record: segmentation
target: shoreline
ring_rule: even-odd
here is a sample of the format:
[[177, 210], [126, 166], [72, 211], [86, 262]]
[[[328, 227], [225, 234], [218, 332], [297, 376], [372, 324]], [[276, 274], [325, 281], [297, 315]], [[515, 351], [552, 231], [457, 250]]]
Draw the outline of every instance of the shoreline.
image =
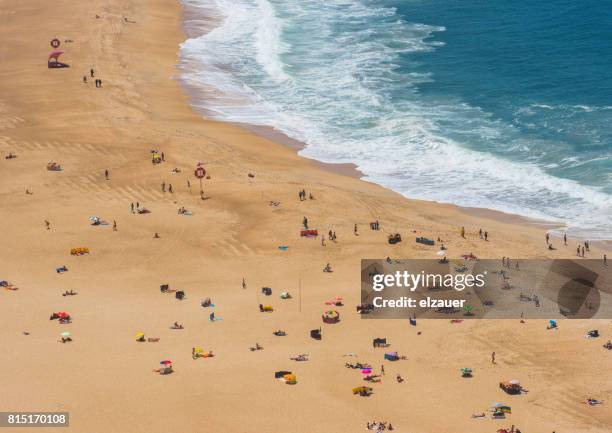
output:
[[[562, 238], [565, 227], [564, 223], [507, 212], [491, 208], [486, 208], [463, 206], [452, 203], [440, 202], [433, 200], [412, 198], [382, 185], [369, 181], [366, 174], [359, 170], [355, 163], [337, 163], [321, 161], [300, 155], [300, 151], [309, 145], [292, 137], [270, 126], [249, 124], [215, 119], [213, 114], [205, 107], [199, 106], [196, 100], [203, 101], [210, 97], [223, 98], [223, 94], [219, 93], [217, 89], [212, 88], [208, 89], [198, 84], [191, 84], [182, 77], [186, 72], [185, 67], [189, 68], [188, 60], [183, 58], [179, 50], [178, 60], [179, 58], [178, 68], [181, 72], [178, 80], [186, 93], [192, 109], [206, 119], [229, 124], [243, 129], [263, 138], [290, 148], [300, 157], [327, 171], [355, 178], [361, 181], [372, 183], [401, 195], [405, 199], [452, 206], [461, 212], [467, 215], [499, 222], [509, 223], [518, 227], [526, 225], [546, 229], [553, 238]], [[219, 24], [219, 16], [212, 18], [194, 7], [188, 7], [183, 0], [179, 0], [182, 10], [182, 26], [186, 39], [202, 36], [213, 30]], [[612, 239], [598, 239], [589, 241], [603, 250], [612, 251]], [[203, 21], [207, 23], [205, 28], [187, 24], [196, 20]], [[583, 240], [584, 238], [571, 236], [575, 239]]]

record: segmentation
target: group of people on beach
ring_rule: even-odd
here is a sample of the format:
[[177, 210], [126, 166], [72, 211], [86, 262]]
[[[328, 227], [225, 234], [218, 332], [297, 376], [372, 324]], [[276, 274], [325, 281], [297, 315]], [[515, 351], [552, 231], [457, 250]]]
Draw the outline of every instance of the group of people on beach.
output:
[[[299, 200], [301, 201], [305, 201], [307, 198], [307, 194], [305, 189], [303, 189], [298, 192]], [[308, 193], [308, 199], [313, 200], [314, 198], [314, 197], [311, 192], [309, 195]]]
[[[97, 77], [94, 81], [96, 88], [101, 88], [102, 86], [102, 80], [98, 78]], [[91, 78], [95, 78], [95, 72], [93, 68], [91, 69], [90, 70], [90, 76]], [[88, 79], [87, 75], [84, 75], [83, 78], [83, 83], [88, 83]]]
[[394, 428], [390, 422], [382, 421], [376, 422], [378, 421], [374, 421], [372, 422], [367, 422], [366, 426], [368, 431], [369, 430], [374, 430], [378, 433], [385, 431], [385, 430], [390, 431], [394, 431]]

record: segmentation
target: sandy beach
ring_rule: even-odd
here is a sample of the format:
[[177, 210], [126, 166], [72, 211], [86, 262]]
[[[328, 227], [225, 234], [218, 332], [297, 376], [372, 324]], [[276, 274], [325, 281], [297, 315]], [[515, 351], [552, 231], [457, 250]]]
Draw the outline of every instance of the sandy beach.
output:
[[[339, 169], [297, 156], [296, 150], [235, 125], [208, 120], [189, 106], [189, 96], [178, 79], [178, 46], [185, 38], [179, 1], [109, 0], [36, 2], [29, 0], [0, 0], [0, 236], [4, 243], [0, 257], [0, 280], [8, 280], [20, 290], [0, 290], [2, 389], [0, 411], [70, 411], [70, 426], [49, 431], [150, 433], [165, 432], [360, 432], [373, 420], [391, 422], [396, 431], [410, 433], [492, 432], [515, 425], [524, 433], [605, 433], [612, 424], [612, 353], [601, 346], [612, 337], [611, 321], [564, 320], [557, 331], [546, 330], [546, 320], [465, 321], [454, 325], [445, 320], [420, 321], [418, 328], [398, 320], [362, 321], [358, 313], [361, 259], [391, 257], [435, 259], [438, 248], [412, 242], [414, 235], [443, 240], [450, 258], [470, 253], [482, 258], [573, 258], [581, 239], [553, 240], [556, 250], [548, 250], [545, 238], [547, 226], [483, 211], [409, 199]], [[365, 383], [345, 362], [369, 362], [378, 371], [385, 351], [372, 348], [371, 339], [384, 335], [408, 360], [385, 364], [386, 376], [369, 399], [356, 396], [350, 390]], [[321, 324], [325, 301], [336, 295], [345, 298], [340, 324]], [[506, 420], [472, 419], [471, 414], [487, 411], [496, 401], [512, 404], [512, 413]], [[45, 63], [54, 38], [59, 39], [68, 68], [48, 69]], [[336, 242], [300, 237], [304, 216], [321, 233], [336, 232]], [[499, 380], [518, 378], [531, 392], [510, 397], [498, 388]], [[299, 384], [289, 387], [273, 377], [278, 369], [295, 372]], [[200, 161], [207, 169], [202, 201], [193, 168]], [[164, 358], [173, 361], [175, 373], [161, 376], [152, 372]], [[182, 302], [159, 291], [162, 283], [186, 293]], [[209, 312], [199, 304], [206, 296], [211, 298], [218, 321], [209, 321]], [[48, 320], [58, 310], [71, 313], [70, 325]], [[200, 346], [215, 357], [192, 360], [191, 348]], [[459, 369], [470, 366], [477, 373], [469, 382], [460, 378]], [[387, 234], [402, 233], [406, 241], [389, 246]], [[603, 336], [596, 340], [584, 339], [585, 332], [596, 327]], [[323, 340], [310, 339], [309, 330], [323, 326]], [[139, 331], [159, 342], [137, 343], [134, 337]], [[73, 342], [58, 344], [60, 333], [70, 331]], [[164, 154], [164, 162], [152, 164], [152, 149]], [[89, 247], [89, 255], [73, 256], [71, 248]], [[605, 401], [598, 407], [580, 403], [588, 397]], [[295, 362], [288, 358], [307, 352], [309, 362]], [[601, 259], [603, 251], [592, 247], [587, 258]], [[274, 313], [260, 313], [258, 304], [272, 305]], [[60, 163], [62, 171], [47, 171], [48, 162]], [[380, 220], [381, 231], [369, 230], [370, 221]], [[297, 193], [303, 189], [314, 198], [300, 201]], [[281, 301], [280, 292], [289, 291], [294, 298]], [[261, 287], [272, 287], [272, 297], [261, 294]], [[93, 215], [109, 225], [91, 225]], [[488, 242], [479, 238], [479, 229], [488, 231]], [[287, 332], [284, 338], [271, 334], [278, 328]], [[151, 213], [132, 213], [135, 204]], [[78, 296], [61, 296], [67, 289], [78, 292]], [[248, 351], [257, 341], [265, 350]], [[321, 272], [328, 262], [335, 272]], [[169, 329], [176, 320], [184, 329]], [[178, 214], [182, 206], [193, 215]]]

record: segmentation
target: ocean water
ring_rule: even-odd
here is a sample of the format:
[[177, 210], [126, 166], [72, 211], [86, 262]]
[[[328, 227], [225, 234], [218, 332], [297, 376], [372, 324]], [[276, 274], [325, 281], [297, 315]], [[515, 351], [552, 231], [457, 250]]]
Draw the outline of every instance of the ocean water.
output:
[[270, 126], [307, 145], [300, 154], [325, 162], [354, 162], [370, 181], [379, 183], [410, 197], [492, 209], [560, 222], [571, 233], [593, 239], [612, 239], [612, 8], [607, 0], [539, 2], [531, 0], [499, 1], [381, 0], [184, 0], [190, 28], [197, 28], [200, 14], [218, 20], [213, 30], [190, 38], [181, 45], [184, 82], [202, 89], [207, 97], [193, 100], [193, 104], [215, 118], [229, 121]]

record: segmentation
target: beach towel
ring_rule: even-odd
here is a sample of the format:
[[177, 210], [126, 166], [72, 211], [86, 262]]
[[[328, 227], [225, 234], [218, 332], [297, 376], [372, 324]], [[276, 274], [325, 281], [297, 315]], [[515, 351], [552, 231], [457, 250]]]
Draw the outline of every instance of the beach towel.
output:
[[436, 243], [432, 240], [428, 239], [424, 237], [417, 237], [416, 240], [417, 243], [419, 243], [432, 246], [433, 245]]

